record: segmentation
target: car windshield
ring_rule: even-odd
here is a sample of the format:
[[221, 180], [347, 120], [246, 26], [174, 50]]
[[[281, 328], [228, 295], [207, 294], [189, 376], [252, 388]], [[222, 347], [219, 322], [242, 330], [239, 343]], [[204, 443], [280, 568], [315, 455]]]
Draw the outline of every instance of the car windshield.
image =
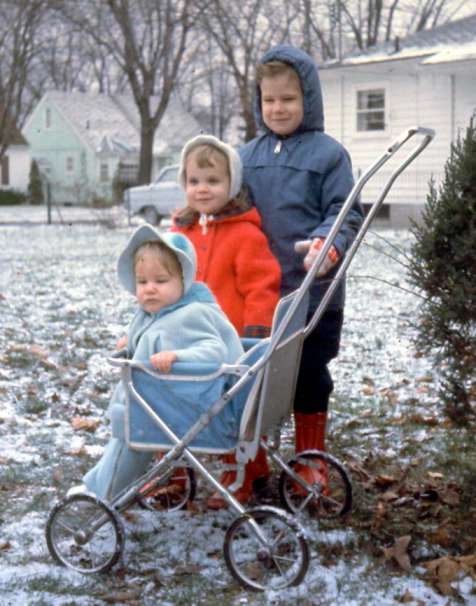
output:
[[164, 170], [159, 176], [156, 181], [156, 183], [161, 183], [167, 181], [172, 181], [176, 183], [178, 179], [178, 167], [174, 166]]

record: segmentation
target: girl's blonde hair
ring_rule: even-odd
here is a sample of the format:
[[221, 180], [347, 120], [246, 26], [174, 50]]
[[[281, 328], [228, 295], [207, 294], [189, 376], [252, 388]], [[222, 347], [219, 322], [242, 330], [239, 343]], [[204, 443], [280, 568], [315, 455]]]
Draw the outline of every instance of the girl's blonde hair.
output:
[[133, 261], [134, 273], [138, 263], [141, 261], [146, 253], [150, 253], [154, 255], [170, 274], [170, 275], [174, 276], [178, 275], [183, 276], [182, 267], [176, 254], [166, 245], [160, 241], [149, 241], [141, 244], [134, 254]]

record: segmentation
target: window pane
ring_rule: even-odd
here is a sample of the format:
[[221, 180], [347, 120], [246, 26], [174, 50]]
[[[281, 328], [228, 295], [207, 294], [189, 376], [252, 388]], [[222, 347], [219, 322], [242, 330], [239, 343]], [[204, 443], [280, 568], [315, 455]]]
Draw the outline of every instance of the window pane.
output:
[[106, 163], [101, 163], [100, 168], [100, 180], [103, 181], [108, 181], [109, 179], [109, 165]]
[[384, 108], [384, 89], [374, 89], [376, 90], [358, 91], [357, 108], [360, 110], [380, 108]]
[[366, 131], [385, 130], [384, 112], [362, 112], [357, 114], [357, 131]]

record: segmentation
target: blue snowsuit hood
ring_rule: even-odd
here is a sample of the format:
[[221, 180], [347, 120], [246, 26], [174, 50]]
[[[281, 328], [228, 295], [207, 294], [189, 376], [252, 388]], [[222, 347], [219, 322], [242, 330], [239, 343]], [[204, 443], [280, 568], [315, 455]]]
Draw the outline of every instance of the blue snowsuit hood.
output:
[[[289, 64], [297, 73], [300, 79], [303, 92], [303, 107], [304, 111], [303, 120], [301, 124], [295, 132], [296, 133], [315, 130], [320, 131], [324, 131], [324, 118], [323, 101], [320, 81], [316, 65], [310, 56], [301, 50], [297, 48], [287, 45], [278, 45], [267, 52], [262, 58], [260, 63], [264, 64], [273, 61], [279, 61]], [[257, 85], [255, 99], [255, 118], [258, 128], [267, 132], [271, 132], [263, 121], [261, 107], [261, 94], [260, 87]]]
[[[262, 228], [267, 236], [273, 253], [279, 261], [282, 271], [281, 292], [286, 294], [299, 287], [305, 276], [303, 265], [303, 256], [296, 253], [294, 247], [295, 241], [327, 237], [341, 207], [352, 189], [354, 182], [349, 154], [341, 144], [324, 132], [324, 117], [322, 92], [317, 68], [312, 58], [300, 49], [285, 44], [269, 49], [260, 62], [280, 61], [289, 64], [297, 73], [301, 81], [303, 96], [303, 120], [296, 130], [286, 137], [279, 136], [264, 124], [261, 108], [261, 97], [259, 85], [256, 90], [255, 116], [261, 134], [243, 146], [240, 151], [244, 169], [243, 179], [250, 191], [252, 199], [262, 218]], [[341, 258], [349, 248], [362, 221], [363, 214], [359, 203], [355, 203], [340, 230], [334, 244]], [[319, 281], [310, 290], [310, 309], [316, 307], [336, 272], [337, 267]], [[329, 302], [329, 309], [340, 309], [344, 306], [345, 286], [342, 280]]]

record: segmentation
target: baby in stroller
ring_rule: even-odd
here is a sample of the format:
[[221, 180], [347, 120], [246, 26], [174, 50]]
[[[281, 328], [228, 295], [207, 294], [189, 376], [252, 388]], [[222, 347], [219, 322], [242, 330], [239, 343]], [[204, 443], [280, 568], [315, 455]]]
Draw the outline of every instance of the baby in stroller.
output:
[[[118, 260], [118, 277], [122, 286], [136, 297], [139, 306], [127, 330], [127, 358], [143, 362], [148, 362], [162, 373], [168, 373], [175, 362], [234, 364], [243, 351], [238, 334], [216, 302], [211, 292], [206, 285], [195, 281], [196, 259], [194, 248], [186, 237], [177, 233], [160, 233], [149, 224], [141, 226], [134, 232]], [[111, 438], [100, 460], [83, 478], [84, 483], [69, 490], [68, 496], [88, 491], [107, 501], [111, 500], [127, 486], [145, 473], [154, 452], [129, 448], [125, 439], [123, 422], [113, 422]], [[110, 412], [114, 418], [123, 420], [125, 399], [124, 387], [120, 382], [111, 397]], [[175, 414], [180, 416], [180, 409]]]

